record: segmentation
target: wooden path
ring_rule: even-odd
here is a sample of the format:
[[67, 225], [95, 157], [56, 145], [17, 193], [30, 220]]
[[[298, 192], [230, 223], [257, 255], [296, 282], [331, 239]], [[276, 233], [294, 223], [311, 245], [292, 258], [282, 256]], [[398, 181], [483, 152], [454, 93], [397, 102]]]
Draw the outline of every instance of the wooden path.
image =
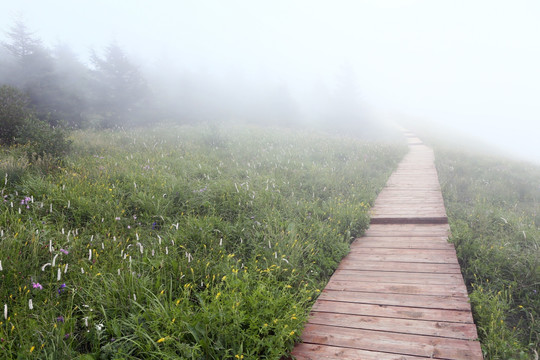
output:
[[471, 312], [467, 294], [453, 245], [447, 242], [449, 228], [434, 162], [433, 151], [412, 134], [406, 133], [410, 150], [391, 177], [374, 204], [371, 225], [364, 237], [355, 240], [351, 247], [351, 251], [343, 260], [316, 302], [302, 336], [302, 343], [297, 344], [291, 353], [298, 359], [402, 360], [417, 359], [482, 359], [482, 354]]

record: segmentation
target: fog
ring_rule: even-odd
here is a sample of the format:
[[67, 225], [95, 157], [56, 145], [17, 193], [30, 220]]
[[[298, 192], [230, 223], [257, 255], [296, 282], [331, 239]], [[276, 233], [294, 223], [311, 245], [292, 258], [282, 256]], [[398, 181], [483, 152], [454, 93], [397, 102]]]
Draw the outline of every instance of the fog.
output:
[[347, 1], [129, 1], [83, 0], [13, 1], [1, 0], [0, 31], [4, 34], [18, 18], [48, 46], [67, 44], [84, 64], [90, 62], [92, 51], [99, 54], [113, 41], [119, 44], [154, 84], [163, 107], [178, 106], [177, 116], [194, 119], [214, 120], [247, 119], [257, 117], [262, 121], [286, 124], [291, 122], [353, 126], [360, 129], [382, 121], [400, 121], [414, 119], [424, 127], [454, 130], [500, 148], [508, 154], [540, 163], [540, 42], [540, 3], [536, 1], [458, 1], [409, 0]]

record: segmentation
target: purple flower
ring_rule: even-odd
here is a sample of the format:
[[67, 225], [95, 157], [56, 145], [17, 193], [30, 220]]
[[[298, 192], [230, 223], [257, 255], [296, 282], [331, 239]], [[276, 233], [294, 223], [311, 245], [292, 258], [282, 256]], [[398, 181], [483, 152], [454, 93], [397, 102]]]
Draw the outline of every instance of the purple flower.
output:
[[32, 282], [32, 287], [41, 290], [43, 289], [42, 285], [40, 283], [36, 283]]
[[60, 249], [60, 250], [63, 254], [67, 255], [70, 253], [68, 251], [64, 249]]
[[56, 321], [57, 319], [57, 322], [65, 323], [63, 322], [65, 321], [63, 316], [58, 316], [60, 317], [57, 317]]
[[62, 284], [61, 284], [58, 290], [58, 294], [62, 293], [64, 290], [66, 286], [66, 284], [64, 283]]

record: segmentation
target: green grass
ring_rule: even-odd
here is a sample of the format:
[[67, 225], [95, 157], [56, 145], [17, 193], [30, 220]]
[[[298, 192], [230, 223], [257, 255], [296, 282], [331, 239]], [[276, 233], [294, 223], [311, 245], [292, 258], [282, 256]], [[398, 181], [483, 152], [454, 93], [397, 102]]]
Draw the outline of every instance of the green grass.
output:
[[452, 233], [451, 241], [455, 244], [464, 277], [469, 289], [473, 312], [484, 354], [486, 359], [522, 359], [537, 358], [540, 343], [540, 168], [524, 163], [519, 163], [481, 155], [469, 155], [459, 151], [441, 148], [436, 153], [437, 165]]
[[7, 311], [0, 316], [0, 358], [85, 359], [202, 359], [280, 359], [298, 339], [312, 303], [347, 250], [352, 239], [367, 228], [371, 204], [404, 153], [405, 147], [365, 142], [304, 131], [254, 128], [188, 126], [127, 131], [83, 131], [72, 134], [73, 150], [60, 169], [46, 174], [46, 159], [31, 165], [24, 158], [24, 149], [3, 149], [0, 158], [3, 200], [0, 204], [0, 256], [1, 266], [0, 306]]

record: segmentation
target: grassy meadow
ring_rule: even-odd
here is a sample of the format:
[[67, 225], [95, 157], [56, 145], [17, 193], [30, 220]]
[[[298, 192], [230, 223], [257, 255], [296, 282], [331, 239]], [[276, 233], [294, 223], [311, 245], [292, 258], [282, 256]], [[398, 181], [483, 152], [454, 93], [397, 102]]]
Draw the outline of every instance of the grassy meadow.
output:
[[3, 149], [0, 155], [2, 199], [0, 206], [0, 358], [81, 359], [280, 359], [297, 341], [313, 301], [349, 247], [350, 242], [368, 227], [370, 206], [406, 150], [405, 146], [366, 142], [307, 131], [213, 126], [181, 126], [124, 131], [79, 131], [72, 134], [73, 150], [58, 170], [47, 157], [29, 164], [23, 148]]
[[540, 346], [540, 167], [483, 155], [469, 155], [461, 151], [442, 147], [436, 151], [437, 166], [452, 233], [451, 241], [455, 244], [464, 277], [469, 289], [473, 312], [484, 354], [486, 359], [537, 359]]

